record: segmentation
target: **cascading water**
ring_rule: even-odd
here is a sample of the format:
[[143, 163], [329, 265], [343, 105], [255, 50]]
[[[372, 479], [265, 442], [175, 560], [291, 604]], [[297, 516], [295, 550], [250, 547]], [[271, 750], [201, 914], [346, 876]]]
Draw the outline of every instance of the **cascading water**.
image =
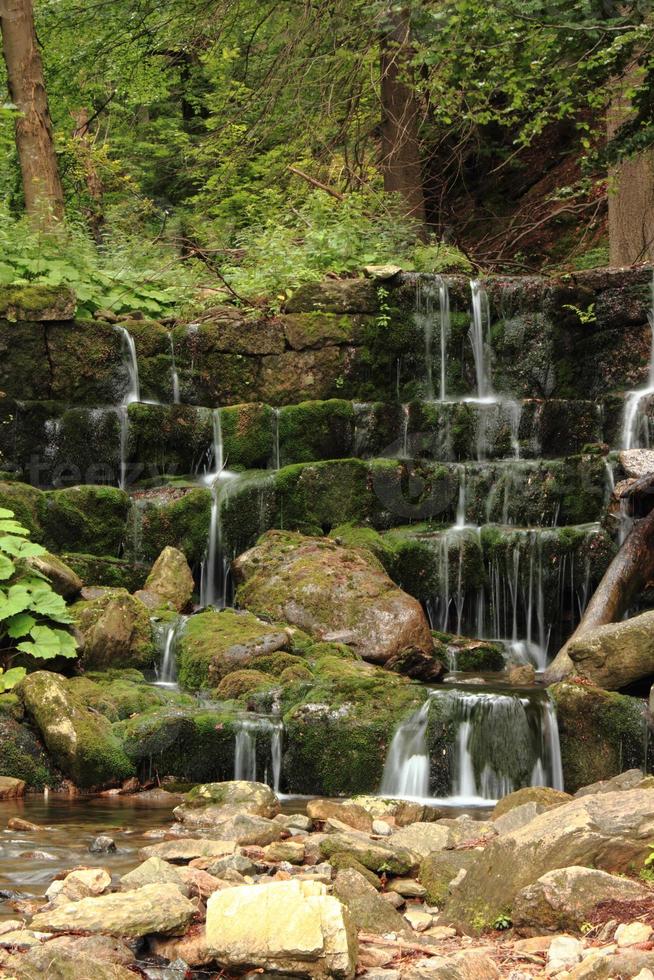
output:
[[280, 438], [280, 408], [273, 408], [272, 413], [273, 429], [272, 433], [273, 439], [273, 447], [272, 461], [273, 469], [279, 470], [281, 465]]
[[451, 329], [451, 320], [449, 294], [449, 289], [446, 281], [439, 276], [432, 280], [418, 278], [416, 288], [416, 302], [415, 321], [423, 332], [425, 353], [425, 368], [424, 399], [431, 402], [435, 399], [433, 372], [433, 352], [434, 330], [437, 325], [440, 356], [439, 389], [439, 401], [445, 401], [446, 394], [447, 347]]
[[202, 606], [215, 606], [222, 609], [228, 604], [229, 561], [223, 550], [221, 511], [224, 489], [237, 475], [225, 469], [224, 450], [220, 409], [215, 409], [212, 418], [213, 424], [212, 469], [203, 476], [202, 480], [211, 490], [212, 497], [209, 529], [206, 552], [202, 563], [201, 574], [200, 601]]
[[126, 487], [127, 475], [127, 457], [129, 430], [128, 405], [140, 401], [140, 384], [137, 357], [134, 339], [124, 326], [114, 325], [114, 329], [121, 335], [121, 343], [124, 363], [126, 368], [128, 380], [128, 387], [117, 410], [120, 423], [120, 467], [119, 486], [123, 491]]
[[[281, 771], [283, 726], [281, 721], [265, 717], [249, 717], [235, 720], [234, 780], [262, 781], [270, 786], [277, 793], [280, 787]], [[265, 747], [258, 752], [257, 747], [263, 742]], [[263, 755], [263, 770], [260, 768]], [[261, 776], [258, 780], [258, 770]]]
[[649, 420], [647, 410], [650, 399], [654, 398], [654, 272], [650, 288], [651, 294], [651, 307], [647, 315], [648, 321], [652, 334], [648, 378], [646, 387], [628, 393], [625, 402], [621, 443], [623, 449], [642, 448], [649, 448], [650, 442]]
[[[430, 798], [462, 805], [486, 805], [521, 787], [545, 785], [563, 789], [563, 779], [556, 713], [552, 703], [544, 692], [525, 692], [477, 690], [468, 687], [439, 692], [431, 691], [425, 703], [398, 726], [389, 748], [380, 791], [381, 795], [414, 798]], [[436, 737], [430, 753], [429, 725], [432, 711], [438, 720]], [[446, 792], [436, 796], [430, 791], [434, 779]]]
[[182, 616], [177, 618], [170, 622], [156, 625], [154, 632], [156, 644], [160, 654], [160, 662], [156, 669], [156, 686], [171, 688], [177, 688], [177, 644], [186, 624], [187, 618]]
[[168, 332], [171, 361], [171, 375], [173, 402], [175, 404], [180, 404], [180, 390], [179, 377], [176, 365], [174, 342], [172, 331]]
[[474, 360], [477, 390], [477, 399], [482, 400], [492, 398], [492, 385], [490, 355], [490, 309], [488, 295], [479, 280], [471, 280], [470, 284], [472, 301], [472, 316], [469, 334]]

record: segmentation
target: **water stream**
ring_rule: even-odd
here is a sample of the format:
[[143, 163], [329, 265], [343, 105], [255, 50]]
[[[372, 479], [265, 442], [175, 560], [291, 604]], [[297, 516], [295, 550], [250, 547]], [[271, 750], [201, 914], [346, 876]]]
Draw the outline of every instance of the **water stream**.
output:
[[[382, 795], [435, 800], [461, 805], [486, 805], [521, 787], [545, 785], [563, 789], [563, 777], [555, 707], [543, 690], [466, 688], [431, 691], [423, 705], [399, 724], [389, 747], [380, 791]], [[433, 791], [435, 783], [442, 787], [445, 781], [447, 792], [438, 794]]]
[[171, 362], [171, 376], [172, 388], [173, 404], [180, 404], [180, 388], [179, 377], [176, 364], [174, 344], [173, 332], [170, 330], [168, 335], [169, 339]]
[[123, 359], [127, 374], [128, 385], [117, 411], [120, 423], [120, 464], [119, 487], [124, 491], [127, 481], [127, 463], [129, 427], [128, 405], [140, 401], [140, 385], [138, 365], [134, 338], [124, 326], [114, 325], [114, 330], [120, 334]]
[[281, 775], [283, 726], [280, 720], [262, 716], [251, 716], [236, 720], [235, 727], [234, 780], [259, 781], [268, 784], [275, 792], [279, 792]]
[[227, 607], [229, 598], [229, 578], [230, 562], [228, 556], [224, 553], [221, 514], [224, 492], [227, 486], [237, 478], [237, 474], [227, 470], [224, 455], [221, 415], [221, 409], [215, 409], [212, 416], [213, 428], [212, 454], [210, 464], [211, 468], [202, 478], [202, 482], [210, 488], [212, 496], [208, 537], [206, 550], [201, 569], [200, 604], [204, 606]]
[[621, 443], [623, 449], [642, 448], [650, 448], [650, 427], [647, 409], [651, 398], [654, 398], [654, 273], [651, 284], [651, 307], [647, 315], [652, 335], [647, 385], [643, 388], [628, 392], [625, 402]]
[[156, 675], [155, 685], [175, 690], [177, 687], [177, 649], [178, 643], [187, 621], [187, 617], [179, 616], [168, 622], [155, 624], [153, 631], [157, 647], [160, 657], [159, 662], [155, 669]]

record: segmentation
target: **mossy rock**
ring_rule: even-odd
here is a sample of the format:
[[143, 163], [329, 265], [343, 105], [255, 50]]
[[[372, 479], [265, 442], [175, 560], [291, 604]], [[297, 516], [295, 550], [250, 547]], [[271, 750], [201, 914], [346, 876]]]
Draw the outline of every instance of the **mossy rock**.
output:
[[[25, 721], [21, 722], [4, 711], [0, 711], [0, 741], [2, 748], [0, 752], [0, 775], [21, 779], [32, 789], [41, 790], [47, 787], [54, 787], [60, 780], [41, 742], [30, 724]], [[0, 695], [0, 702], [4, 699]]]
[[216, 696], [221, 699], [237, 700], [250, 693], [263, 687], [267, 687], [274, 683], [270, 675], [254, 669], [234, 670], [225, 676], [220, 682], [216, 690]]
[[67, 286], [57, 286], [38, 283], [18, 286], [8, 285], [0, 287], [0, 318], [13, 322], [22, 320], [29, 321], [57, 321], [70, 320], [74, 316], [76, 304], [75, 292]]
[[42, 492], [35, 487], [17, 482], [0, 482], [0, 506], [12, 511], [19, 522], [29, 530], [33, 539], [41, 543], [43, 538], [43, 531], [40, 519], [40, 511], [44, 496]]
[[199, 564], [206, 550], [210, 519], [211, 493], [209, 489], [195, 487], [188, 490], [180, 490], [178, 497], [158, 499], [156, 495], [132, 501], [130, 519], [133, 532], [126, 540], [126, 555], [132, 562], [152, 564], [166, 546], [174, 546], [185, 554], [189, 562]]
[[291, 644], [289, 634], [281, 627], [270, 626], [249, 613], [241, 613], [231, 609], [218, 612], [212, 610], [200, 613], [190, 618], [180, 637], [178, 657], [178, 679], [181, 686], [189, 691], [215, 686], [232, 671], [250, 667], [251, 659], [289, 648]]
[[467, 872], [477, 858], [478, 854], [474, 849], [470, 850], [448, 850], [432, 854], [423, 860], [420, 867], [419, 879], [421, 884], [425, 887], [427, 893], [426, 898], [430, 905], [440, 906], [444, 903], [450, 893], [449, 884], [462, 869]]
[[337, 871], [344, 869], [353, 869], [363, 876], [377, 891], [381, 891], [382, 885], [380, 878], [372, 871], [366, 867], [351, 854], [341, 851], [335, 853], [328, 859], [328, 863]]
[[252, 669], [276, 676], [280, 676], [287, 669], [292, 669], [298, 666], [305, 667], [305, 662], [302, 658], [295, 655], [283, 652], [279, 652], [268, 655], [255, 656], [250, 662], [248, 666]]
[[173, 707], [169, 706], [152, 710], [115, 724], [112, 731], [141, 778], [172, 776], [183, 782], [219, 782], [233, 778], [234, 754], [234, 714], [228, 711], [214, 711], [196, 707]]
[[85, 707], [99, 713], [112, 722], [124, 720], [141, 713], [167, 705], [187, 706], [193, 703], [188, 696], [178, 694], [148, 683], [138, 671], [112, 671], [107, 673], [93, 672], [82, 677], [71, 678], [68, 682], [68, 688], [76, 700]]
[[124, 752], [107, 719], [96, 712], [86, 708], [79, 702], [62, 676], [44, 671], [38, 671], [27, 676], [18, 687], [17, 692], [39, 731], [54, 764], [80, 788], [92, 788], [120, 781], [134, 774], [135, 768]]
[[102, 486], [78, 486], [72, 488], [52, 491], [42, 495], [39, 504], [39, 516], [43, 531], [43, 542], [46, 547], [58, 553], [73, 550], [78, 550], [99, 556], [110, 555], [118, 556], [124, 539], [129, 502], [128, 494], [114, 487]]
[[351, 402], [338, 399], [324, 401], [310, 401], [288, 406], [279, 410], [278, 428], [280, 452], [280, 465], [303, 462], [346, 458], [353, 455], [354, 441], [354, 409]]
[[97, 598], [79, 600], [70, 607], [70, 612], [81, 637], [80, 657], [86, 667], [92, 669], [115, 667], [147, 668], [153, 665], [156, 654], [149, 612], [146, 606], [140, 600], [121, 589], [104, 590]]
[[248, 403], [248, 404], [229, 406], [221, 409], [220, 416], [223, 439], [224, 455], [228, 469], [235, 471], [265, 468], [274, 458], [274, 412], [269, 406], [261, 403]]
[[607, 691], [584, 684], [562, 682], [548, 688], [556, 706], [565, 786], [567, 792], [574, 793], [582, 787], [614, 776], [626, 770], [643, 767], [645, 750], [643, 732], [644, 702], [636, 698]]
[[303, 683], [311, 683], [313, 680], [313, 674], [306, 666], [299, 664], [292, 666], [286, 667], [279, 676], [279, 680], [282, 685], [286, 685], [293, 684], [298, 682]]
[[86, 585], [126, 589], [129, 593], [133, 593], [142, 588], [149, 570], [148, 566], [134, 564], [123, 559], [104, 556], [98, 556], [71, 552], [67, 552], [61, 555], [63, 561], [73, 569]]

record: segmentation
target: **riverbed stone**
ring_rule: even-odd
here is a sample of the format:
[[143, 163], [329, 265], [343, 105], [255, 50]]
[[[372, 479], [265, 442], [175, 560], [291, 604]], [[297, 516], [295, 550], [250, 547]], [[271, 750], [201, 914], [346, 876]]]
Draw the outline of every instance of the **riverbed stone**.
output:
[[432, 853], [450, 847], [452, 843], [452, 834], [449, 828], [438, 823], [425, 823], [417, 822], [393, 832], [389, 842], [391, 846], [397, 846], [406, 848], [421, 858], [425, 858]]
[[104, 868], [88, 868], [71, 871], [62, 881], [59, 895], [70, 901], [77, 901], [91, 896], [100, 895], [111, 885], [111, 875]]
[[138, 856], [144, 861], [151, 857], [157, 857], [164, 861], [183, 864], [199, 857], [219, 859], [234, 854], [236, 850], [236, 843], [232, 840], [210, 840], [202, 838], [179, 838], [174, 840], [164, 841], [158, 844], [148, 845], [139, 850]]
[[269, 844], [264, 847], [264, 858], [267, 862], [274, 863], [286, 862], [295, 865], [303, 865], [305, 857], [305, 847], [303, 843], [289, 840], [277, 841]]
[[135, 868], [120, 877], [119, 887], [123, 891], [130, 891], [148, 884], [170, 883], [176, 886], [187, 897], [189, 890], [179, 870], [168, 861], [154, 854]]
[[649, 898], [650, 892], [642, 883], [594, 869], [577, 866], [571, 866], [546, 873], [535, 882], [517, 893], [514, 900], [512, 917], [514, 926], [518, 928], [525, 927], [561, 930], [578, 928], [590, 919], [593, 911], [602, 902], [618, 902], [641, 901]]
[[648, 942], [652, 934], [652, 927], [646, 923], [641, 921], [635, 921], [627, 923], [621, 923], [616, 930], [615, 935], [615, 940], [619, 948], [624, 948]]
[[380, 934], [395, 933], [406, 936], [411, 932], [406, 922], [390, 903], [386, 901], [366, 879], [353, 868], [339, 870], [333, 884], [333, 892], [348, 908], [358, 930]]
[[569, 971], [567, 980], [613, 980], [617, 977], [621, 978], [633, 978], [633, 980], [650, 980], [646, 971], [654, 971], [654, 952], [624, 950], [614, 955], [602, 956], [590, 956]]
[[412, 653], [430, 665], [435, 673], [425, 679], [435, 679], [442, 671], [435, 660], [429, 626], [420, 603], [395, 585], [372, 554], [358, 549], [341, 547], [330, 539], [309, 537], [285, 531], [269, 531], [260, 538], [256, 546], [238, 557], [232, 565], [238, 584], [237, 603], [259, 616], [296, 625], [318, 639], [347, 643], [366, 660], [387, 665]]
[[129, 668], [145, 668], [153, 666], [155, 651], [149, 612], [144, 603], [123, 589], [106, 589], [94, 598], [80, 600], [70, 607], [80, 642], [80, 656], [86, 669]]
[[28, 714], [32, 717], [56, 766], [78, 786], [83, 788], [96, 787], [114, 781], [120, 781], [134, 775], [134, 767], [124, 752], [107, 719], [97, 713], [85, 709], [76, 699], [62, 676], [48, 671], [37, 671], [27, 675], [16, 689]]
[[267, 784], [243, 780], [234, 780], [218, 783], [204, 783], [197, 786], [187, 793], [183, 804], [175, 808], [173, 812], [176, 820], [189, 826], [210, 826], [224, 818], [233, 816], [239, 813], [247, 813], [267, 818], [274, 818], [280, 811], [279, 799]]
[[465, 875], [481, 852], [479, 849], [454, 849], [431, 853], [421, 861], [419, 878], [426, 891], [427, 900], [433, 905], [440, 906], [447, 898], [455, 882], [461, 881], [460, 875]]
[[307, 803], [307, 816], [314, 820], [325, 821], [331, 818], [335, 818], [357, 830], [368, 833], [372, 832], [373, 820], [369, 813], [361, 806], [355, 803], [342, 803], [332, 800], [318, 798]]
[[351, 980], [355, 971], [357, 955], [356, 931], [349, 912], [336, 897], [327, 895], [325, 885], [315, 882], [292, 880], [260, 885], [238, 887], [212, 895], [207, 903], [206, 939], [219, 964], [232, 968], [249, 966], [277, 973], [295, 973], [316, 978], [329, 976], [342, 980]]
[[491, 814], [491, 819], [495, 820], [515, 808], [531, 802], [546, 807], [553, 807], [570, 801], [572, 797], [568, 793], [548, 787], [525, 787], [509, 794], [497, 802]]
[[508, 833], [521, 828], [548, 808], [542, 804], [534, 802], [528, 802], [513, 808], [504, 814], [493, 819], [493, 826], [497, 834], [501, 834]]
[[159, 599], [159, 604], [168, 604], [178, 612], [184, 612], [189, 605], [194, 591], [195, 585], [192, 573], [184, 553], [180, 550], [171, 546], [166, 546], [156, 560], [145, 582], [144, 591]]
[[634, 682], [654, 674], [654, 611], [650, 610], [628, 619], [598, 627], [571, 641], [567, 649], [574, 666], [575, 674], [606, 690], [618, 690]]
[[415, 962], [402, 972], [402, 980], [499, 980], [501, 973], [495, 962], [484, 950], [467, 950], [449, 955], [437, 956]]
[[175, 885], [164, 883], [146, 885], [132, 891], [86, 898], [34, 915], [31, 925], [33, 929], [48, 932], [80, 931], [138, 938], [150, 933], [179, 934], [188, 926], [196, 908], [179, 890]]
[[485, 923], [492, 923], [512, 905], [518, 892], [532, 884], [549, 871], [574, 866], [591, 866], [610, 872], [623, 873], [639, 869], [649, 850], [647, 843], [654, 833], [654, 789], [637, 789], [579, 798], [542, 814], [521, 829], [492, 840], [468, 870], [463, 882], [450, 896], [443, 909], [442, 922], [446, 924], [462, 924], [479, 929]]
[[321, 853], [328, 859], [337, 854], [344, 853], [352, 856], [371, 871], [378, 872], [385, 870], [395, 875], [407, 875], [417, 868], [420, 857], [399, 843], [395, 844], [373, 839], [367, 835], [353, 831], [349, 833], [335, 833], [327, 836], [320, 844]]
[[96, 955], [90, 954], [83, 954], [79, 950], [53, 947], [52, 943], [39, 944], [27, 951], [10, 957], [0, 967], [5, 976], [19, 980], [90, 980], [134, 980], [135, 973], [124, 964], [104, 960]]
[[620, 451], [619, 460], [627, 478], [639, 478], [654, 473], [654, 450], [641, 448]]

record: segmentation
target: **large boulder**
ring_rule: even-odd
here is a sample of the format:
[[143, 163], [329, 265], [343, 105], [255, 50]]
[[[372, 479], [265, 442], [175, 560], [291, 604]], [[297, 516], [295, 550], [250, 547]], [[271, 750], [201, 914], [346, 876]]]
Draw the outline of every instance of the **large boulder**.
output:
[[419, 860], [416, 854], [399, 845], [394, 845], [359, 832], [351, 831], [331, 834], [321, 841], [320, 850], [323, 856], [329, 859], [336, 854], [348, 854], [370, 870], [377, 872], [386, 871], [396, 875], [410, 874], [418, 867]]
[[194, 591], [194, 578], [183, 551], [168, 545], [157, 558], [147, 579], [144, 586], [144, 593], [141, 597], [148, 606], [152, 603], [149, 597], [153, 597], [155, 605], [167, 604], [179, 612], [185, 611], [189, 605]]
[[305, 977], [333, 977], [339, 980], [351, 980], [354, 976], [357, 957], [357, 943], [356, 930], [347, 910], [336, 897], [326, 895], [326, 886], [317, 882], [291, 880], [259, 885], [241, 886], [212, 894], [207, 903], [206, 942], [218, 963], [230, 972], [252, 967], [271, 973], [298, 974]]
[[599, 870], [576, 866], [572, 866], [548, 872], [531, 885], [521, 890], [515, 897], [512, 918], [514, 926], [559, 931], [579, 928], [590, 919], [592, 913], [601, 902], [636, 902], [648, 899], [651, 894], [650, 890], [638, 882]]
[[392, 666], [394, 661], [404, 663], [409, 655], [414, 655], [423, 663], [431, 664], [435, 679], [442, 668], [433, 655], [433, 643], [428, 624], [420, 603], [395, 585], [372, 554], [359, 549], [345, 548], [326, 538], [313, 538], [281, 531], [268, 531], [259, 541], [257, 545], [237, 558], [233, 566], [238, 583], [237, 602], [259, 616], [296, 625], [318, 639], [347, 643], [367, 660]]
[[217, 686], [223, 678], [232, 672], [244, 669], [256, 658], [291, 648], [291, 631], [265, 623], [252, 614], [227, 609], [222, 611], [209, 610], [190, 617], [179, 639], [178, 658], [178, 678], [181, 686], [189, 690]]
[[654, 674], [654, 611], [650, 610], [627, 620], [597, 627], [571, 642], [568, 647], [568, 654], [573, 663], [575, 674], [588, 680], [596, 686], [609, 690], [618, 690], [633, 682]]
[[25, 781], [19, 778], [0, 775], [0, 800], [13, 799], [24, 796], [25, 792]]
[[76, 598], [83, 588], [83, 582], [76, 572], [59, 557], [46, 552], [45, 554], [28, 558], [25, 562], [33, 569], [48, 578], [56, 592], [68, 600]]
[[190, 923], [196, 906], [183, 896], [175, 885], [168, 883], [158, 883], [144, 886], [131, 891], [86, 898], [80, 901], [67, 903], [39, 913], [33, 918], [31, 926], [34, 930], [46, 932], [79, 932], [100, 933], [137, 938], [153, 933], [171, 935], [182, 934]]
[[70, 606], [80, 640], [80, 655], [86, 669], [98, 669], [135, 667], [140, 668], [152, 666], [155, 654], [150, 617], [147, 607], [138, 598], [131, 596], [125, 589], [106, 589], [91, 598], [81, 600]]
[[17, 689], [26, 710], [33, 719], [56, 766], [78, 786], [84, 788], [95, 787], [134, 775], [134, 766], [125, 754], [106, 717], [83, 707], [71, 692], [65, 678], [57, 674], [45, 671], [38, 671], [27, 675]]
[[450, 897], [443, 911], [443, 921], [478, 929], [490, 924], [512, 907], [517, 893], [531, 885], [547, 872], [572, 866], [592, 867], [611, 872], [622, 873], [639, 868], [649, 852], [648, 844], [654, 832], [654, 789], [635, 790], [583, 797], [541, 814], [520, 829], [493, 840], [470, 868], [460, 886]]
[[333, 886], [333, 891], [337, 898], [346, 905], [358, 930], [380, 934], [395, 933], [408, 935], [411, 931], [406, 922], [390, 903], [380, 896], [374, 886], [361, 874], [353, 868], [344, 868], [338, 871]]
[[569, 802], [571, 798], [570, 794], [548, 787], [537, 786], [533, 787], [524, 787], [511, 793], [499, 800], [492, 811], [491, 818], [494, 822], [516, 808], [532, 803], [546, 807], [553, 807]]

